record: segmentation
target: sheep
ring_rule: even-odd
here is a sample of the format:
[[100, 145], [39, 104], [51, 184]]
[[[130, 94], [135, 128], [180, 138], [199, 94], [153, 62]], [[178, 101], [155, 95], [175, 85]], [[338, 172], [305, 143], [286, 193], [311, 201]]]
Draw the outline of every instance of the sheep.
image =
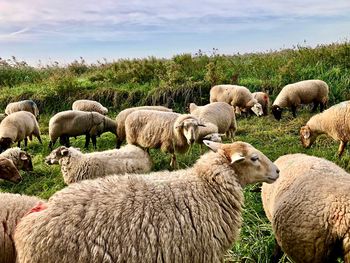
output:
[[131, 145], [127, 145], [119, 149], [109, 150], [100, 152], [96, 152], [83, 154], [76, 148], [61, 146], [50, 153], [45, 160], [48, 165], [60, 163], [61, 169], [65, 184], [69, 184], [87, 179], [91, 179], [113, 174], [138, 173], [149, 173], [152, 167], [152, 162], [149, 154], [138, 147]]
[[194, 142], [198, 139], [198, 126], [203, 126], [196, 117], [188, 114], [182, 114], [171, 112], [166, 112], [150, 110], [139, 110], [132, 113], [126, 118], [125, 123], [126, 139], [128, 144], [136, 145], [146, 149], [153, 148], [160, 148], [164, 152], [170, 153], [172, 156], [170, 164], [173, 169], [176, 165], [176, 159], [175, 152], [181, 153], [185, 153]]
[[19, 111], [11, 114], [6, 117], [0, 124], [0, 152], [4, 151], [10, 147], [12, 143], [17, 142], [18, 148], [23, 139], [26, 147], [27, 147], [27, 140], [28, 142], [27, 136], [32, 141], [32, 134], [36, 137], [41, 144], [42, 144], [40, 135], [40, 131], [38, 123], [35, 117], [32, 113], [25, 111]]
[[237, 125], [235, 115], [232, 107], [226, 103], [222, 102], [215, 102], [202, 106], [198, 106], [194, 103], [191, 103], [189, 107], [190, 111], [190, 114], [200, 119], [204, 123], [206, 127], [200, 127], [199, 131], [200, 135], [199, 136], [200, 140], [203, 136], [200, 134], [206, 135], [211, 132], [202, 133], [206, 130], [210, 127], [210, 123], [215, 125], [217, 127], [217, 131], [213, 131], [210, 133], [221, 133], [219, 134], [227, 133], [228, 137], [233, 138], [235, 133], [237, 129]]
[[77, 110], [90, 112], [92, 111], [100, 113], [100, 114], [105, 115], [108, 113], [108, 109], [98, 102], [97, 101], [89, 100], [83, 99], [85, 100], [76, 100], [72, 105], [72, 110]]
[[253, 98], [252, 94], [249, 89], [243, 86], [233, 85], [216, 85], [211, 88], [210, 93], [210, 103], [217, 102], [225, 102], [231, 105], [235, 108], [238, 107], [243, 109], [252, 110], [257, 116], [261, 116], [263, 114], [262, 107], [257, 101], [257, 100]]
[[33, 166], [31, 156], [26, 152], [17, 147], [13, 147], [15, 148], [10, 148], [8, 149], [2, 153], [0, 155], [13, 161], [14, 164], [18, 170], [29, 171], [33, 171]]
[[14, 164], [13, 161], [7, 158], [0, 155], [0, 179], [2, 179], [15, 183], [19, 183], [22, 179], [22, 178], [18, 170]]
[[345, 101], [331, 107], [323, 112], [312, 116], [305, 126], [301, 127], [300, 132], [300, 137], [302, 145], [306, 148], [309, 148], [320, 134], [326, 134], [330, 136], [335, 140], [340, 141], [338, 152], [338, 156], [341, 157], [350, 138], [350, 101]]
[[256, 92], [252, 93], [253, 98], [257, 100], [259, 104], [261, 104], [263, 112], [263, 115], [268, 115], [268, 111], [269, 105], [270, 103], [268, 94], [264, 92]]
[[38, 108], [36, 104], [33, 100], [25, 100], [21, 101], [9, 103], [6, 107], [5, 112], [6, 115], [9, 115], [15, 112], [21, 111], [25, 111], [30, 112], [35, 116], [38, 121], [39, 117], [39, 112]]
[[320, 112], [322, 112], [328, 101], [328, 97], [329, 89], [328, 84], [321, 80], [305, 80], [284, 86], [276, 98], [272, 106], [272, 112], [276, 120], [281, 120], [283, 108], [291, 108], [292, 113], [294, 118], [296, 115], [296, 108], [302, 104], [309, 104], [313, 102], [314, 106], [312, 111], [315, 112], [320, 104]]
[[71, 185], [55, 194], [49, 199], [46, 209], [36, 213], [32, 213], [22, 219], [16, 228], [15, 239], [19, 263], [56, 262], [59, 257], [60, 263], [78, 262], [221, 262], [226, 252], [238, 236], [242, 221], [241, 216], [244, 199], [242, 188], [247, 184], [258, 182], [274, 182], [278, 177], [278, 168], [262, 153], [249, 144], [242, 142], [236, 142], [232, 144], [223, 144], [207, 141], [203, 142], [214, 151], [201, 156], [194, 166], [183, 170], [154, 172], [147, 175], [110, 176], [93, 180], [88, 180]]
[[288, 154], [277, 159], [275, 163], [281, 171], [279, 180], [270, 185], [262, 184], [262, 199], [265, 212], [272, 225], [276, 240], [286, 254], [295, 262], [315, 263], [322, 262], [337, 262], [337, 257], [342, 257], [346, 263], [350, 262], [350, 175], [342, 169], [330, 161], [320, 158], [303, 154]]
[[140, 110], [152, 110], [168, 112], [172, 112], [172, 109], [166, 108], [168, 107], [158, 106], [142, 106], [138, 107], [134, 107], [125, 109], [120, 112], [119, 113], [116, 118], [117, 133], [116, 148], [120, 148], [121, 144], [125, 141], [126, 137], [125, 128], [125, 121], [129, 114], [135, 111]]
[[116, 125], [115, 121], [99, 113], [95, 112], [91, 112], [67, 110], [56, 114], [50, 119], [49, 124], [49, 134], [50, 140], [49, 147], [51, 151], [56, 142], [59, 137], [60, 139], [60, 144], [69, 147], [69, 137], [75, 137], [81, 135], [86, 135], [85, 148], [88, 148], [89, 143], [91, 138], [94, 147], [96, 150], [96, 137], [103, 133], [108, 131], [116, 135]]
[[15, 230], [16, 225], [22, 217], [26, 215], [33, 207], [35, 211], [40, 205], [43, 206], [43, 201], [37, 197], [21, 195], [17, 194], [5, 193], [0, 193], [0, 220], [2, 223], [0, 226], [0, 263], [16, 263], [16, 251], [14, 242], [13, 238]]

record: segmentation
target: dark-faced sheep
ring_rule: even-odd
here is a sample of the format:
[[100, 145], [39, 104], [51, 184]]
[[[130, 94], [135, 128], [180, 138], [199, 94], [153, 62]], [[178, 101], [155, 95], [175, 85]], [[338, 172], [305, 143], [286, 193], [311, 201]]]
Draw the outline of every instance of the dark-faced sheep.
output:
[[47, 209], [28, 215], [21, 220], [15, 232], [15, 242], [20, 263], [54, 263], [59, 259], [60, 263], [83, 262], [128, 262], [132, 263], [175, 262], [222, 262], [226, 252], [237, 238], [242, 222], [241, 215], [244, 198], [242, 188], [247, 184], [258, 182], [274, 182], [278, 177], [278, 168], [263, 154], [247, 143], [237, 142], [230, 144], [222, 144], [204, 141], [213, 151], [204, 155], [190, 168], [171, 172], [165, 171], [143, 175], [112, 176], [73, 184], [53, 195], [47, 203]]

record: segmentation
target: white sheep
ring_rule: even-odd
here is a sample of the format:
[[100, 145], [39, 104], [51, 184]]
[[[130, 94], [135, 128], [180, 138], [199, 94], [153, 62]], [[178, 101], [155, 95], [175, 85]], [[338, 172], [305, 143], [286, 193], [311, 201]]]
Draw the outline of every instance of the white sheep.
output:
[[90, 112], [92, 111], [97, 112], [101, 114], [105, 115], [108, 113], [108, 109], [98, 102], [97, 101], [84, 99], [85, 100], [76, 100], [72, 105], [72, 110], [77, 110]]
[[302, 104], [307, 104], [314, 103], [313, 111], [317, 111], [316, 110], [319, 104], [322, 112], [328, 101], [328, 97], [329, 89], [328, 84], [321, 80], [305, 80], [284, 86], [276, 98], [272, 106], [272, 112], [274, 116], [277, 120], [281, 119], [283, 108], [291, 108], [292, 113], [295, 118], [296, 116], [296, 108]]
[[49, 146], [51, 150], [58, 138], [60, 138], [60, 143], [65, 146], [69, 147], [69, 137], [75, 137], [81, 135], [86, 135], [85, 147], [87, 149], [91, 138], [94, 148], [96, 148], [96, 137], [105, 132], [110, 132], [116, 134], [116, 125], [115, 121], [101, 114], [96, 112], [92, 112], [78, 111], [69, 110], [67, 111], [59, 112], [52, 117], [49, 122], [49, 131], [50, 141]]
[[189, 148], [198, 138], [198, 126], [203, 126], [196, 117], [188, 114], [182, 114], [171, 112], [166, 112], [150, 110], [139, 110], [130, 114], [126, 119], [125, 123], [126, 139], [128, 143], [139, 146], [146, 149], [153, 148], [161, 148], [162, 152], [170, 153], [172, 156], [170, 165], [174, 168], [176, 165], [176, 158], [175, 153], [185, 153]]
[[99, 152], [95, 152], [83, 154], [77, 149], [72, 147], [68, 148], [64, 146], [61, 146], [54, 150], [47, 156], [45, 160], [47, 164], [60, 164], [63, 177], [66, 184], [70, 184], [76, 182], [87, 179], [93, 179], [95, 178], [113, 174], [138, 173], [146, 173], [151, 171], [152, 166], [152, 162], [149, 154], [138, 147], [131, 145], [127, 145], [119, 149], [110, 150]]
[[0, 254], [0, 263], [16, 263], [16, 251], [14, 242], [13, 238], [16, 226], [20, 219], [31, 211], [32, 207], [36, 212], [39, 206], [43, 205], [43, 201], [36, 197], [27, 196], [23, 195], [7, 193], [0, 193]]
[[39, 112], [38, 108], [36, 104], [33, 100], [25, 100], [21, 101], [9, 103], [6, 107], [5, 112], [5, 114], [9, 115], [15, 112], [22, 111], [26, 111], [30, 112], [35, 116], [38, 121], [39, 117]]
[[119, 113], [116, 118], [117, 135], [116, 148], [120, 148], [121, 144], [125, 141], [126, 137], [125, 128], [125, 121], [129, 114], [130, 114], [135, 111], [140, 110], [154, 110], [158, 111], [173, 112], [171, 111], [173, 110], [163, 106], [142, 106], [138, 107], [134, 107], [125, 109], [120, 112]]
[[210, 93], [210, 103], [217, 102], [225, 102], [231, 105], [235, 108], [237, 107], [242, 109], [246, 109], [247, 111], [251, 110], [258, 116], [264, 115], [263, 114], [262, 106], [258, 103], [256, 99], [253, 98], [252, 94], [249, 89], [243, 86], [233, 85], [216, 85], [211, 88]]
[[300, 138], [302, 143], [305, 148], [309, 148], [320, 134], [326, 134], [338, 141], [340, 141], [338, 152], [339, 157], [342, 155], [347, 144], [350, 139], [350, 101], [345, 101], [331, 107], [323, 112], [315, 115], [311, 117], [309, 121], [300, 130]]
[[6, 117], [0, 124], [0, 150], [1, 152], [9, 148], [13, 142], [17, 142], [18, 148], [23, 139], [26, 147], [27, 147], [27, 136], [31, 141], [34, 134], [42, 145], [42, 143], [40, 135], [40, 131], [38, 123], [35, 117], [32, 113], [25, 111], [19, 111], [11, 114]]
[[263, 115], [268, 115], [269, 105], [270, 104], [269, 95], [267, 93], [263, 92], [256, 92], [252, 93], [253, 98], [257, 100], [259, 104], [261, 104], [263, 112]]
[[[210, 133], [210, 132], [201, 132], [206, 130], [210, 127], [210, 123], [215, 125], [217, 128], [216, 134], [217, 133], [223, 134], [226, 133], [229, 138], [233, 138], [235, 133], [237, 129], [237, 125], [236, 121], [235, 114], [232, 107], [226, 103], [222, 102], [215, 102], [202, 106], [198, 106], [194, 103], [191, 103], [189, 107], [190, 111], [190, 114], [200, 119], [201, 121], [207, 127], [199, 127], [199, 139], [203, 138], [202, 133], [204, 136]], [[211, 133], [215, 133], [213, 130]]]
[[265, 212], [272, 225], [276, 240], [286, 254], [295, 262], [306, 263], [337, 262], [337, 257], [342, 257], [346, 263], [350, 262], [350, 175], [335, 164], [327, 160], [303, 154], [289, 154], [276, 159], [275, 164], [280, 168], [280, 178], [272, 185], [262, 184], [262, 199]]
[[10, 159], [14, 164], [17, 168], [19, 170], [27, 171], [31, 171], [33, 170], [33, 166], [31, 156], [26, 152], [17, 147], [12, 147], [14, 148], [10, 148], [0, 154], [0, 156]]
[[0, 155], [0, 179], [6, 180], [15, 183], [19, 183], [22, 179], [22, 178], [18, 170], [14, 164], [13, 161], [7, 158]]
[[258, 182], [274, 182], [278, 176], [278, 168], [264, 155], [249, 144], [241, 142], [230, 144], [222, 144], [204, 141], [214, 151], [204, 155], [190, 168], [171, 172], [165, 171], [142, 175], [110, 176], [93, 180], [88, 180], [71, 185], [53, 195], [47, 203], [47, 209], [36, 213], [32, 213], [22, 219], [17, 227], [15, 234], [15, 242], [18, 253], [18, 258], [20, 263], [56, 262], [58, 258], [61, 263], [82, 262], [142, 262], [146, 263], [157, 262], [222, 262], [226, 252], [238, 236], [242, 221], [241, 215], [244, 198], [242, 188], [247, 184]]

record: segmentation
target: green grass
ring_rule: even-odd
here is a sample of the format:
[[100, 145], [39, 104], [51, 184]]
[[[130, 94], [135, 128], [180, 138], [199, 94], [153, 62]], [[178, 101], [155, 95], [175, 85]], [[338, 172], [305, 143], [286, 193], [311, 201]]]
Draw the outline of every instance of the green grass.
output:
[[[329, 159], [349, 171], [349, 153], [344, 154], [343, 158], [339, 160], [336, 154], [338, 143], [325, 136], [320, 136], [310, 149], [304, 149], [299, 140], [299, 129], [308, 120], [311, 115], [307, 109], [299, 113], [297, 118], [293, 119], [290, 113], [286, 112], [280, 122], [274, 120], [272, 116], [258, 118], [254, 116], [246, 118], [238, 118], [238, 131], [234, 141], [241, 140], [250, 143], [269, 157], [273, 161], [283, 154], [301, 152]], [[245, 206], [243, 216], [243, 227], [238, 241], [229, 252], [227, 261], [232, 262], [268, 262], [274, 246], [274, 239], [271, 227], [264, 213], [261, 202], [260, 193], [251, 191], [258, 186], [247, 186], [245, 190]], [[48, 198], [57, 191], [65, 187], [58, 165], [49, 166], [42, 161], [49, 154], [47, 130], [49, 115], [42, 115], [40, 121], [43, 138], [43, 146], [35, 140], [29, 143], [28, 151], [33, 157], [34, 172], [21, 172], [24, 180], [18, 185], [3, 181], [0, 182], [0, 189], [4, 192], [23, 193]], [[200, 147], [196, 144], [186, 154], [178, 155], [178, 162], [181, 169], [192, 165], [200, 157]], [[150, 151], [154, 164], [154, 170], [171, 169], [169, 164], [170, 160], [169, 156], [155, 149]], [[115, 135], [106, 132], [97, 140], [98, 150], [112, 149], [115, 144]], [[84, 144], [84, 135], [76, 139], [71, 138], [72, 146], [81, 148], [85, 153]], [[290, 262], [286, 257], [280, 262]], [[111, 117], [117, 114], [110, 113]]]

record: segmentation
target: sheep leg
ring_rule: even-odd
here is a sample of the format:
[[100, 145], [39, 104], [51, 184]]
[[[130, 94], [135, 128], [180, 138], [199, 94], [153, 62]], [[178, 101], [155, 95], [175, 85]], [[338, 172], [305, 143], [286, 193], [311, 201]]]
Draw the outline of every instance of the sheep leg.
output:
[[86, 134], [85, 141], [85, 145], [84, 146], [87, 150], [90, 142], [90, 134]]
[[170, 165], [174, 170], [176, 168], [177, 164], [176, 157], [174, 153], [173, 152], [171, 159]]
[[96, 136], [92, 136], [91, 138], [93, 146], [96, 151], [97, 148], [97, 144], [96, 146], [97, 141], [96, 140]]
[[292, 105], [294, 106], [291, 106], [291, 110], [294, 118], [296, 117], [296, 106]]
[[41, 138], [39, 134], [38, 136], [36, 136], [40, 144], [43, 144]]
[[121, 147], [122, 141], [117, 138], [116, 143], [116, 148], [119, 149]]
[[24, 141], [25, 148], [27, 148], [28, 138], [26, 137], [25, 136]]
[[316, 112], [319, 105], [319, 102], [314, 102], [313, 105], [312, 112]]
[[17, 146], [18, 147], [20, 148], [20, 141], [18, 141]]
[[322, 103], [321, 101], [320, 106], [320, 112], [324, 112], [323, 111], [325, 107], [325, 103]]
[[49, 145], [49, 149], [52, 150], [54, 145], [55, 145], [57, 139], [56, 139], [52, 141], [50, 139]]
[[275, 240], [275, 244], [273, 253], [271, 257], [271, 262], [274, 263], [278, 263], [282, 257], [283, 256], [283, 252], [281, 248], [278, 244], [276, 238]]
[[338, 154], [339, 159], [342, 155], [344, 151], [347, 144], [347, 142], [341, 141], [339, 146], [338, 153]]

